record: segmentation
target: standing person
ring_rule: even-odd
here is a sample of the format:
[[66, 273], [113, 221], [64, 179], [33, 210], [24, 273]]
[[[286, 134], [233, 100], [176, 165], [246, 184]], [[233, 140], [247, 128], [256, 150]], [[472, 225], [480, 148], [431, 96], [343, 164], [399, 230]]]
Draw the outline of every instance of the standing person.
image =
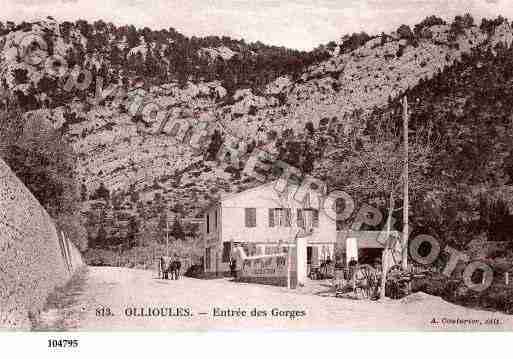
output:
[[236, 278], [236, 261], [233, 257], [230, 262], [230, 266], [231, 276], [235, 278]]
[[376, 258], [374, 261], [374, 268], [376, 271], [376, 273], [380, 274], [382, 270], [381, 258], [380, 260], [380, 258]]
[[373, 276], [371, 288], [371, 300], [378, 300], [380, 297], [380, 286], [382, 274], [382, 268], [381, 259], [377, 258], [376, 258], [374, 262], [374, 266], [375, 272]]
[[324, 263], [323, 277], [326, 278], [333, 274], [334, 270], [332, 267], [333, 263], [333, 262], [331, 259], [330, 255], [328, 255]]
[[180, 276], [181, 264], [181, 263], [177, 254], [175, 254], [174, 257], [174, 259], [171, 264], [171, 271], [172, 279], [177, 280], [178, 280]]
[[351, 258], [348, 263], [348, 270], [349, 268], [348, 275], [348, 279], [351, 283], [353, 281], [353, 277], [358, 263], [354, 257], [351, 257]]

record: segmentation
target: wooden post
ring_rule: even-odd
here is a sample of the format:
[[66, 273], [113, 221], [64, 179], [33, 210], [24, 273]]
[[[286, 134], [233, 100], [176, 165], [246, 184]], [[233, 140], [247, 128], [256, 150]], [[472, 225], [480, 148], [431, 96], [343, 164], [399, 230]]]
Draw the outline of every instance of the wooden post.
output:
[[390, 261], [392, 260], [393, 256], [391, 255], [393, 250], [389, 243], [390, 239], [391, 225], [392, 214], [394, 210], [394, 190], [393, 186], [390, 193], [389, 202], [389, 211], [387, 220], [386, 235], [386, 240], [384, 248], [382, 255], [382, 270], [381, 281], [380, 296], [383, 300], [385, 298], [386, 290], [386, 283], [388, 271], [390, 269], [391, 265]]
[[409, 196], [408, 161], [409, 158], [408, 153], [408, 128], [409, 130], [408, 121], [408, 101], [406, 95], [403, 99], [403, 120], [404, 142], [404, 174], [403, 181], [404, 189], [403, 212], [403, 254], [402, 265], [404, 270], [408, 270], [408, 244], [409, 222]]
[[166, 256], [169, 257], [169, 235], [168, 222], [167, 213], [166, 215]]
[[[152, 243], [152, 257], [151, 264], [154, 265], [156, 261], [156, 250], [155, 245], [154, 247]], [[157, 265], [157, 271], [158, 277], [160, 280], [161, 275], [160, 274], [160, 260], [158, 260]]]
[[[203, 272], [205, 273], [207, 269], [207, 265], [206, 263], [207, 257], [206, 253], [207, 247], [207, 239], [206, 235], [202, 235], [203, 249], [202, 257], [203, 259]], [[206, 231], [203, 232], [206, 233]]]
[[291, 289], [291, 249], [290, 242], [287, 249], [287, 288], [290, 289]]

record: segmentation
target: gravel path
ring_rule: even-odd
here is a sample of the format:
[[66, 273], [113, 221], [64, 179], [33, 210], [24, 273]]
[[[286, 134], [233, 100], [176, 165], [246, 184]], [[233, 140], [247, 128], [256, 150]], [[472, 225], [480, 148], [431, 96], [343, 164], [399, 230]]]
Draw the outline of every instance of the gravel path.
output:
[[48, 330], [155, 330], [166, 331], [181, 330], [204, 331], [208, 330], [281, 329], [307, 330], [316, 329], [365, 330], [513, 330], [513, 317], [498, 313], [468, 309], [448, 303], [436, 297], [418, 293], [399, 301], [386, 300], [377, 302], [335, 298], [330, 295], [316, 295], [304, 288], [299, 291], [263, 285], [233, 283], [227, 279], [205, 280], [182, 278], [178, 281], [157, 279], [155, 272], [113, 267], [90, 267], [86, 273], [80, 290], [74, 289], [69, 295], [64, 306], [49, 308], [42, 314], [38, 328]]

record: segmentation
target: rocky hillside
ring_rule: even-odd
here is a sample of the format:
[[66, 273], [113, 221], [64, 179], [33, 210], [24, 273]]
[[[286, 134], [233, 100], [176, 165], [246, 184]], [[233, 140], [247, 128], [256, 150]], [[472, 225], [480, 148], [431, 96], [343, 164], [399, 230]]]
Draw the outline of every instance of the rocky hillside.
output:
[[[42, 20], [17, 25], [9, 22], [5, 25], [0, 23], [0, 44], [2, 65], [1, 69], [3, 89], [17, 94], [25, 108], [54, 107], [66, 104], [75, 97], [83, 100], [94, 93], [95, 87], [86, 85], [78, 91], [62, 90], [61, 76], [56, 76], [58, 70], [52, 67], [64, 66], [71, 70], [76, 67], [89, 70], [91, 78], [85, 81], [96, 83], [100, 76], [105, 84], [118, 84], [131, 88], [140, 78], [144, 78], [146, 85], [176, 82], [183, 88], [188, 81], [203, 82], [222, 80], [223, 86], [231, 92], [240, 87], [260, 88], [275, 78], [287, 74], [300, 75], [305, 67], [328, 56], [328, 52], [318, 50], [304, 52], [257, 43], [247, 44], [242, 40], [213, 36], [201, 38], [184, 36], [172, 28], [159, 30], [137, 29], [133, 26], [118, 26], [100, 21], [92, 23], [82, 20], [59, 23], [49, 17]], [[50, 57], [53, 61], [46, 61]]]
[[[166, 48], [158, 39], [152, 42], [155, 33], [145, 29], [134, 39], [133, 30], [126, 29], [104, 40], [99, 34], [110, 33], [89, 29], [83, 24], [69, 26], [49, 20], [12, 29], [2, 37], [0, 68], [4, 91], [19, 98], [28, 111], [23, 116], [36, 118], [58, 129], [79, 155], [79, 172], [83, 182], [84, 213], [88, 213], [94, 238], [101, 227], [100, 217], [112, 217], [117, 231], [122, 227], [127, 231], [132, 218], [158, 223], [164, 208], [172, 208], [179, 216], [195, 217], [204, 206], [223, 192], [234, 192], [254, 185], [256, 181], [241, 174], [239, 164], [216, 161], [213, 155], [222, 143], [249, 152], [257, 144], [280, 156], [280, 140], [283, 136], [311, 134], [323, 128], [338, 129], [334, 141], [345, 136], [357, 125], [356, 121], [424, 80], [431, 78], [477, 48], [495, 49], [499, 43], [511, 44], [513, 35], [510, 23], [501, 20], [480, 28], [467, 19], [459, 18], [452, 25], [425, 22], [412, 31], [401, 27], [396, 33], [365, 38], [354, 46], [354, 36], [342, 41], [330, 55], [317, 52], [303, 54], [267, 47], [260, 44], [245, 47], [239, 42], [205, 40], [186, 50], [176, 44], [190, 43], [175, 33]], [[18, 50], [28, 34], [39, 34], [44, 38], [52, 38], [52, 53], [70, 57], [69, 63], [82, 64], [72, 58], [84, 48], [90, 49], [83, 57], [85, 66], [103, 74], [123, 89], [122, 94], [99, 101], [87, 101], [94, 96], [94, 83], [84, 91], [65, 91], [55, 76], [43, 75], [41, 65], [34, 66], [21, 61]], [[168, 115], [170, 125], [179, 119], [196, 127], [201, 123], [215, 124], [209, 134], [210, 144], [207, 151], [199, 151], [179, 142], [163, 120]], [[142, 68], [140, 59], [174, 47], [174, 51], [166, 59], [193, 49], [196, 69], [182, 71], [183, 61], [169, 62], [162, 76], [146, 72], [153, 67], [147, 60]], [[317, 143], [319, 152], [303, 155], [319, 173], [338, 164], [332, 161], [312, 161], [328, 154], [330, 149]], [[109, 55], [100, 51], [102, 41], [115, 45], [125, 56], [127, 68], [117, 64], [111, 50]], [[101, 213], [105, 209], [90, 200], [109, 198], [109, 214]], [[236, 71], [232, 59], [244, 70]], [[103, 183], [108, 193], [98, 191]], [[259, 76], [243, 75], [252, 71]], [[207, 59], [203, 67], [200, 59]]]
[[[513, 47], [500, 44], [493, 49], [479, 48], [464, 56], [458, 63], [408, 91], [410, 120], [409, 127], [414, 151], [416, 141], [423, 142], [428, 152], [423, 170], [410, 181], [410, 193], [413, 197], [412, 205], [415, 223], [433, 227], [455, 246], [465, 246], [472, 238], [509, 243], [509, 254], [513, 247], [510, 239], [513, 232], [513, 121]], [[394, 102], [384, 108], [374, 111], [369, 117], [366, 127], [369, 136], [377, 136], [376, 124], [384, 121], [401, 122], [399, 106]], [[487, 258], [503, 254], [504, 250], [495, 250]]]

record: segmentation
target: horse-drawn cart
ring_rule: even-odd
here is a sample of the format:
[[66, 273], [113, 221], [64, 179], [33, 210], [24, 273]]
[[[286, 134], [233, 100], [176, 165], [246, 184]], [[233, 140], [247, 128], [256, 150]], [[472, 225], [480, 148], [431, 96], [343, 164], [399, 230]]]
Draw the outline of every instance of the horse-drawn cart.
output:
[[[383, 274], [379, 269], [374, 268], [369, 265], [361, 265], [354, 268], [349, 268], [342, 271], [338, 271], [334, 281], [334, 284], [337, 297], [342, 297], [350, 294], [354, 297], [361, 299], [369, 299], [374, 300], [379, 299], [382, 278]], [[399, 264], [395, 264], [387, 271], [385, 287], [385, 296], [394, 299], [398, 299], [410, 294], [411, 282], [416, 279], [424, 278], [429, 275], [429, 271], [421, 268], [415, 268], [411, 267], [406, 271]]]
[[379, 288], [381, 277], [381, 273], [369, 265], [364, 265], [353, 268], [348, 268], [342, 271], [337, 271], [337, 275], [335, 280], [336, 296], [341, 297], [348, 295], [352, 295], [353, 297], [365, 299], [377, 299], [379, 292]]
[[308, 274], [308, 277], [313, 280], [317, 280], [332, 279], [334, 278], [335, 266], [334, 262], [330, 260], [326, 260], [321, 263], [319, 267], [311, 267]]

